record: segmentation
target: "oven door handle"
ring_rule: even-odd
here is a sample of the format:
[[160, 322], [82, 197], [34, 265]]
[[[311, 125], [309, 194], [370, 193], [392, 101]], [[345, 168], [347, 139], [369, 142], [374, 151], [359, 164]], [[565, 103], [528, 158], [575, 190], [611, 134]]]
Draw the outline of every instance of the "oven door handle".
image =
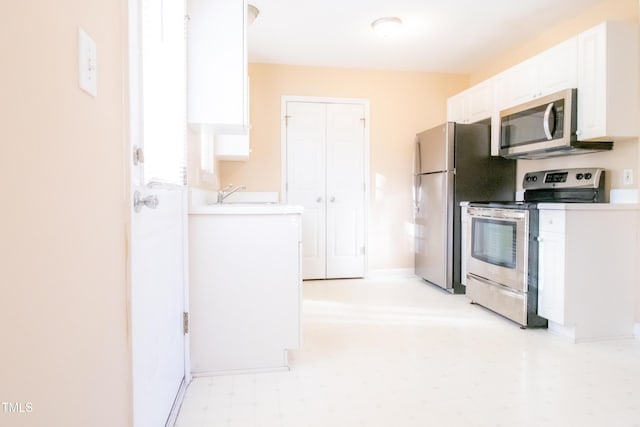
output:
[[498, 219], [502, 219], [518, 221], [524, 220], [526, 216], [525, 211], [519, 210], [514, 210], [504, 211], [492, 209], [487, 210], [485, 209], [480, 209], [469, 207], [467, 211], [468, 218], [481, 218]]

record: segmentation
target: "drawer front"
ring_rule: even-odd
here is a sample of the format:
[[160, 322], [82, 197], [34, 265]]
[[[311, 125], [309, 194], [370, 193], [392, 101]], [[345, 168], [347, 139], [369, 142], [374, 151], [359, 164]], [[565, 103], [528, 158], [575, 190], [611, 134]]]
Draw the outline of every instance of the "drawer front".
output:
[[468, 275], [467, 282], [466, 295], [473, 302], [487, 308], [524, 326], [527, 324], [527, 294], [513, 291], [500, 286], [490, 284], [471, 275]]

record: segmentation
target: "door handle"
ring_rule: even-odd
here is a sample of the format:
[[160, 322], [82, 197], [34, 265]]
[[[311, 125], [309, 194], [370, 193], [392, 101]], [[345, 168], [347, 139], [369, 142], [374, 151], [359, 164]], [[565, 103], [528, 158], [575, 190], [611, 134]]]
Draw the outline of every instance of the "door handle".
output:
[[336, 199], [335, 196], [333, 196], [330, 198], [330, 202], [332, 203], [335, 202]]
[[156, 209], [159, 204], [159, 200], [157, 195], [151, 195], [146, 197], [142, 197], [141, 193], [139, 191], [135, 191], [134, 196], [134, 211], [137, 213], [141, 211], [143, 207], [147, 207], [151, 209]]
[[[556, 115], [554, 103], [549, 103], [545, 111], [543, 121], [543, 127], [547, 140], [553, 139], [553, 135], [556, 129]], [[553, 117], [553, 122], [551, 125], [551, 117]]]
[[323, 199], [322, 197], [318, 197], [316, 200], [317, 203], [322, 203]]

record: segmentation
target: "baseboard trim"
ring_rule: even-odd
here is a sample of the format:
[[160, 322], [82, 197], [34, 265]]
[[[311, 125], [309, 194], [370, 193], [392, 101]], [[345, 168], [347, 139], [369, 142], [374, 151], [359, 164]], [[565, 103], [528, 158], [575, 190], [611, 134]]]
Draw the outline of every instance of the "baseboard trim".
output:
[[264, 368], [244, 369], [222, 370], [210, 371], [196, 372], [192, 373], [193, 378], [224, 376], [234, 375], [255, 374], [277, 372], [291, 371], [289, 366], [283, 366], [281, 367]]
[[178, 415], [185, 396], [188, 383], [185, 378], [183, 378], [176, 397], [175, 399], [165, 426], [166, 427], [174, 426], [177, 420]]

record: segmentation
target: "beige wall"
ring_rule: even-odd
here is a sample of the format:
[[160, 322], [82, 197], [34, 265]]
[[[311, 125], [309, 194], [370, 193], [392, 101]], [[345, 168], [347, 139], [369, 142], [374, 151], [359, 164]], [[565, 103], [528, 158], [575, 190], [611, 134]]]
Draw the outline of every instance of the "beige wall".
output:
[[[7, 415], [0, 405], [0, 426], [126, 426], [131, 425], [130, 352], [128, 343], [125, 232], [125, 124], [124, 67], [126, 27], [125, 1], [81, 0], [38, 1], [39, 0], [2, 1], [0, 12], [0, 195], [0, 398], [2, 402], [31, 402], [33, 411], [29, 414]], [[98, 98], [92, 98], [78, 89], [77, 26], [81, 26], [97, 40], [98, 70]]]
[[446, 121], [446, 98], [468, 86], [467, 76], [424, 73], [378, 71], [262, 64], [250, 64], [251, 92], [251, 156], [248, 162], [220, 162], [221, 186], [229, 183], [247, 185], [247, 191], [281, 191], [281, 99], [282, 95], [355, 98], [370, 99], [370, 153], [371, 209], [369, 232], [370, 269], [413, 268], [412, 217], [413, 213], [411, 197], [413, 146], [415, 133]]

